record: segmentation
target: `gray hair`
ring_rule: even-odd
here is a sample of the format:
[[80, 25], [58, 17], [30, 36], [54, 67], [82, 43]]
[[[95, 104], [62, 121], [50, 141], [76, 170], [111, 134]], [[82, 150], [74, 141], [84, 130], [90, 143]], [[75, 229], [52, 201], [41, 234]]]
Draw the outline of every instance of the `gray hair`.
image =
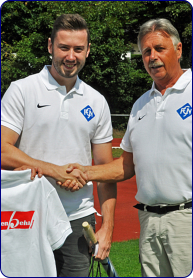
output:
[[138, 36], [138, 47], [141, 52], [141, 41], [146, 34], [160, 30], [165, 32], [169, 35], [172, 40], [175, 50], [177, 45], [180, 41], [180, 37], [179, 34], [177, 30], [171, 23], [169, 20], [162, 18], [158, 19], [153, 19], [148, 21], [141, 26], [140, 29]]

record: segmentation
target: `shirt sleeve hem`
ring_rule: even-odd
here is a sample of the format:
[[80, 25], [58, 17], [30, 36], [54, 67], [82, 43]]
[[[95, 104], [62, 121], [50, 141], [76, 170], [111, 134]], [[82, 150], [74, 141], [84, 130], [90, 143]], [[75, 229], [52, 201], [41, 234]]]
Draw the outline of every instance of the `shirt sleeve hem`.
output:
[[120, 145], [120, 146], [124, 151], [133, 153], [133, 151], [131, 147], [126, 147], [123, 143], [122, 141]]
[[96, 139], [92, 140], [92, 143], [95, 144], [100, 144], [109, 142], [113, 140], [113, 138], [114, 137], [110, 136], [102, 139]]
[[1, 120], [1, 125], [6, 127], [14, 131], [18, 134], [20, 135], [21, 134], [21, 130], [17, 127], [9, 123], [2, 121]]
[[72, 232], [72, 230], [70, 226], [63, 234], [61, 238], [56, 242], [52, 245], [52, 249], [53, 251], [60, 248], [64, 243], [66, 239]]

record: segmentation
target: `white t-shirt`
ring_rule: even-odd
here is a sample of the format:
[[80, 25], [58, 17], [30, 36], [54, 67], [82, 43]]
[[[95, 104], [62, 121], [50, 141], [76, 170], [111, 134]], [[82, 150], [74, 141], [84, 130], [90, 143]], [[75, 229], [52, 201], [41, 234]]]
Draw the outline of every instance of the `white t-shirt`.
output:
[[[110, 110], [104, 97], [98, 92], [78, 78], [72, 90], [66, 94], [66, 87], [59, 85], [49, 72], [47, 65], [43, 70], [39, 73], [11, 83], [2, 100], [1, 115], [1, 124], [17, 132], [20, 136], [17, 145], [21, 150], [33, 158], [59, 165], [78, 162], [82, 165], [92, 165], [91, 143], [100, 144], [113, 140]], [[67, 191], [56, 185], [56, 180], [48, 179], [55, 187], [63, 204], [67, 214], [70, 220], [78, 219], [95, 212], [93, 194], [93, 186], [90, 181], [84, 188], [75, 192]]]
[[57, 277], [56, 268], [53, 250], [58, 249], [64, 242], [69, 234], [72, 233], [70, 223], [58, 196], [57, 192], [45, 177], [39, 178], [36, 176], [33, 182], [30, 178], [31, 174], [31, 170], [19, 171], [11, 171], [1, 170], [1, 270], [3, 274], [9, 277]]
[[135, 169], [138, 190], [136, 198], [139, 202], [149, 205], [164, 204], [178, 204], [192, 199], [192, 73], [190, 69], [181, 76], [172, 88], [168, 88], [163, 96], [155, 87], [153, 82], [152, 89], [148, 91], [139, 98], [133, 106], [128, 124], [127, 130], [121, 142], [121, 148], [127, 152], [132, 152]]

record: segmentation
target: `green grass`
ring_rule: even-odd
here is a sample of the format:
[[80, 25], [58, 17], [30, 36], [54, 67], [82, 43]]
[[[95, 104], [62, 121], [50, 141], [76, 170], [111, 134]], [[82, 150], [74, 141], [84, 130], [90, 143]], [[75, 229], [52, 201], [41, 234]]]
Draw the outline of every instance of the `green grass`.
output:
[[[119, 148], [114, 148], [116, 149], [112, 149], [113, 158], [118, 158], [122, 155], [123, 151], [123, 150]], [[93, 159], [93, 155], [92, 153], [92, 157]]]
[[[138, 239], [136, 240], [132, 240], [120, 242], [113, 242], [111, 247], [110, 258], [110, 259], [114, 266], [120, 278], [121, 277], [141, 277], [141, 269], [139, 261], [139, 241]], [[101, 276], [104, 277], [108, 277], [101, 264], [100, 270], [101, 268]], [[97, 266], [98, 262], [95, 261], [94, 266], [94, 275], [96, 278]]]
[[[115, 129], [113, 129], [113, 138], [123, 138], [124, 134], [125, 134], [125, 130], [120, 131]], [[116, 149], [112, 149], [113, 158], [117, 158], [121, 156], [123, 152], [123, 150], [119, 148], [114, 148]]]
[[[125, 129], [124, 131], [120, 131], [115, 129], [113, 129], [113, 138], [123, 138], [123, 137], [125, 133]], [[112, 149], [113, 158], [117, 158], [121, 156], [123, 152], [123, 150], [119, 148], [115, 148], [117, 149]], [[92, 157], [93, 159], [93, 155], [92, 153]]]
[[112, 149], [113, 158], [117, 158], [121, 156], [123, 152], [123, 150], [121, 149], [116, 148], [118, 149]]
[[[113, 242], [111, 247], [110, 258], [120, 278], [121, 277], [141, 277], [141, 267], [139, 261], [139, 241], [138, 239], [136, 240], [132, 240], [120, 242]], [[113, 129], [113, 137], [116, 138], [121, 138], [125, 135], [125, 131], [121, 131]], [[124, 150], [116, 148], [118, 149], [112, 149], [112, 153], [114, 158], [116, 158], [120, 157]], [[108, 277], [105, 271], [102, 266], [101, 264], [100, 266], [101, 272], [101, 276], [104, 277]], [[94, 266], [94, 275], [92, 276], [96, 277], [97, 269], [98, 262], [95, 261]]]
[[121, 130], [113, 129], [113, 138], [123, 138], [124, 135], [126, 130]]

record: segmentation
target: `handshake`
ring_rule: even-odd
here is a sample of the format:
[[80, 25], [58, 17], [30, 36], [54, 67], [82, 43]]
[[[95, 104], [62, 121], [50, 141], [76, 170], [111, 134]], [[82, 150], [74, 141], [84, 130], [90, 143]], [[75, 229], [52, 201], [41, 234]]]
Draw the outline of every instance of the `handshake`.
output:
[[90, 166], [88, 166], [84, 167], [77, 163], [72, 163], [74, 164], [69, 164], [62, 166], [58, 166], [64, 168], [63, 171], [64, 178], [57, 180], [57, 185], [58, 185], [68, 191], [68, 190], [73, 191], [71, 192], [77, 191], [83, 187], [89, 180], [87, 170], [86, 172], [86, 168]]
[[88, 176], [86, 172], [86, 168], [89, 168], [89, 166], [84, 167], [77, 163], [73, 163], [75, 164], [69, 164], [61, 166], [56, 165], [52, 164], [49, 165], [49, 171], [46, 171], [44, 168], [40, 167], [27, 166], [25, 165], [14, 169], [14, 171], [20, 171], [28, 169], [31, 169], [31, 180], [33, 180], [37, 174], [40, 179], [43, 175], [56, 179], [56, 184], [68, 191], [69, 190], [72, 192], [77, 191], [82, 188], [89, 181]]

